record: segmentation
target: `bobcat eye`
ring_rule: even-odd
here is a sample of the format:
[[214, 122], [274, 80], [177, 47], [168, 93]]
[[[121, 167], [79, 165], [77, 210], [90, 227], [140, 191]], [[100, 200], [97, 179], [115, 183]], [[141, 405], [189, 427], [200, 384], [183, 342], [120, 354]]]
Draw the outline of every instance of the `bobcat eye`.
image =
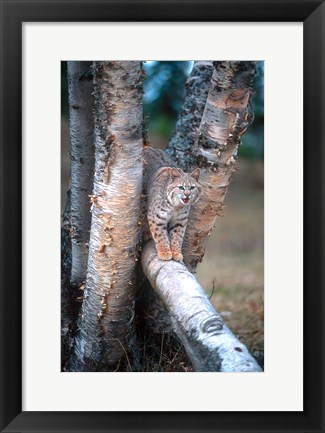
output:
[[190, 190], [194, 190], [195, 188], [195, 186], [192, 186], [191, 185]]
[[183, 186], [179, 186], [177, 187], [181, 190], [184, 190], [184, 187]]

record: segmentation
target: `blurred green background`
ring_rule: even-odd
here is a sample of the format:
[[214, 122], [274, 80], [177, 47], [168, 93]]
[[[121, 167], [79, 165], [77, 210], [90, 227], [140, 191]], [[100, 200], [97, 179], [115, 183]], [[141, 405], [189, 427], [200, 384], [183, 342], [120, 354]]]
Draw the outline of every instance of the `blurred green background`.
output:
[[[209, 240], [207, 251], [197, 273], [197, 278], [226, 322], [237, 336], [243, 341], [262, 366], [264, 365], [264, 162], [264, 62], [257, 62], [257, 66], [252, 103], [254, 111], [254, 121], [244, 136], [238, 154], [239, 171], [234, 175], [225, 200], [224, 218], [217, 218], [214, 232]], [[148, 120], [148, 131], [151, 145], [164, 149], [174, 128], [178, 112], [185, 96], [185, 83], [194, 63], [189, 61], [152, 61], [143, 63], [146, 74], [144, 85], [144, 107]], [[65, 194], [69, 186], [70, 169], [69, 151], [68, 104], [66, 69], [66, 62], [61, 62], [61, 96], [62, 116], [61, 141], [62, 163], [62, 210], [65, 203]]]
[[[148, 126], [149, 135], [153, 140], [152, 146], [157, 146], [156, 140], [164, 147], [168, 141], [174, 127], [177, 117], [178, 112], [181, 106], [185, 96], [185, 83], [193, 65], [193, 61], [152, 61], [143, 63], [146, 74], [146, 78], [144, 84], [144, 110], [147, 114], [149, 119]], [[243, 143], [239, 151], [239, 155], [246, 158], [259, 159], [263, 158], [264, 154], [264, 62], [257, 62], [257, 68], [254, 83], [254, 91], [252, 102], [255, 117], [254, 122], [243, 137]], [[68, 92], [66, 74], [67, 62], [61, 62], [61, 101], [63, 119], [68, 119]]]

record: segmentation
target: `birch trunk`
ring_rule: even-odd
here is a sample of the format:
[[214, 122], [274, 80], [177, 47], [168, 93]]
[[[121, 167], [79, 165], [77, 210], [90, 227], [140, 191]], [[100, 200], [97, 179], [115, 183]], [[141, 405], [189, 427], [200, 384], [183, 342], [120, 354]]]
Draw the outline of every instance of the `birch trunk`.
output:
[[171, 316], [173, 327], [175, 332], [182, 342], [187, 353], [196, 371], [245, 372], [258, 372], [262, 371], [243, 343], [240, 342], [223, 322], [220, 316], [210, 302], [206, 294], [193, 275], [189, 272], [185, 266], [172, 260], [165, 262], [158, 259], [156, 249], [152, 240], [145, 245], [142, 254], [142, 265], [145, 273], [154, 289], [159, 295]]
[[91, 232], [89, 249], [88, 270], [81, 317], [79, 323], [80, 330], [75, 339], [74, 356], [70, 364], [70, 370], [79, 371], [109, 370], [111, 366], [119, 361], [134, 337], [134, 327], [133, 323], [135, 286], [135, 265], [138, 258], [138, 250], [140, 231], [140, 199], [142, 184], [142, 156], [143, 148], [142, 129], [143, 123], [142, 100], [142, 71], [140, 62], [95, 62], [94, 67], [95, 109], [95, 174], [94, 183]]
[[196, 61], [190, 75], [186, 82], [186, 96], [177, 120], [174, 132], [169, 143], [166, 151], [180, 168], [189, 173], [195, 165], [195, 150], [197, 131], [199, 127], [206, 102], [213, 70], [213, 66], [211, 61]]
[[223, 203], [228, 187], [232, 173], [237, 170], [236, 166], [237, 153], [241, 140], [241, 136], [248, 127], [248, 107], [252, 92], [252, 83], [255, 72], [255, 62], [247, 62], [237, 61], [235, 62], [214, 62], [214, 69], [207, 100], [196, 140], [195, 147], [197, 165], [201, 168], [200, 182], [202, 186], [202, 195], [199, 201], [191, 209], [188, 226], [184, 240], [183, 249], [184, 261], [190, 271], [195, 271], [198, 263], [202, 261], [205, 252], [207, 240], [213, 229], [216, 217], [222, 213]]
[[94, 129], [93, 112], [94, 108], [93, 95], [93, 83], [91, 67], [92, 62], [81, 62], [67, 61], [68, 71], [69, 107], [70, 141], [71, 167], [71, 235], [72, 249], [71, 282], [72, 286], [80, 287], [85, 281], [87, 268], [89, 235], [91, 219], [89, 196], [91, 194], [93, 186], [94, 164]]

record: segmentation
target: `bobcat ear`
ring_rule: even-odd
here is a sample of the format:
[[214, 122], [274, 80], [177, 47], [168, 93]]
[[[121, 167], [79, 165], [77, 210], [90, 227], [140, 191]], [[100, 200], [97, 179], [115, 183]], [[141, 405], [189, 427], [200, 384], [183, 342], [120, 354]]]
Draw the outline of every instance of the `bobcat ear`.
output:
[[197, 168], [189, 175], [192, 177], [197, 181], [199, 180], [200, 172], [200, 170], [201, 169]]
[[170, 177], [170, 167], [161, 167], [161, 168], [157, 170], [157, 174], [156, 177], [162, 180], [168, 180]]
[[171, 179], [173, 180], [181, 176], [181, 175], [180, 171], [176, 168], [171, 168], [170, 173]]

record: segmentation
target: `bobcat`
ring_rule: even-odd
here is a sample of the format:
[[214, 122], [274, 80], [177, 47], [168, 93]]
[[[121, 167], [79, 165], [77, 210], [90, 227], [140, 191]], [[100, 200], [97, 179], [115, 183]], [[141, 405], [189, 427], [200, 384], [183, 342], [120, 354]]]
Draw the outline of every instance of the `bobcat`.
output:
[[[151, 175], [147, 193], [147, 217], [151, 234], [156, 246], [159, 260], [173, 260], [181, 262], [183, 260], [182, 249], [183, 240], [186, 229], [190, 207], [193, 204], [199, 199], [201, 192], [201, 186], [198, 182], [200, 173], [200, 168], [195, 169], [191, 174], [185, 173], [182, 170], [175, 167], [161, 167], [152, 173], [152, 165], [151, 168]], [[155, 151], [156, 155], [159, 155], [159, 151]]]

